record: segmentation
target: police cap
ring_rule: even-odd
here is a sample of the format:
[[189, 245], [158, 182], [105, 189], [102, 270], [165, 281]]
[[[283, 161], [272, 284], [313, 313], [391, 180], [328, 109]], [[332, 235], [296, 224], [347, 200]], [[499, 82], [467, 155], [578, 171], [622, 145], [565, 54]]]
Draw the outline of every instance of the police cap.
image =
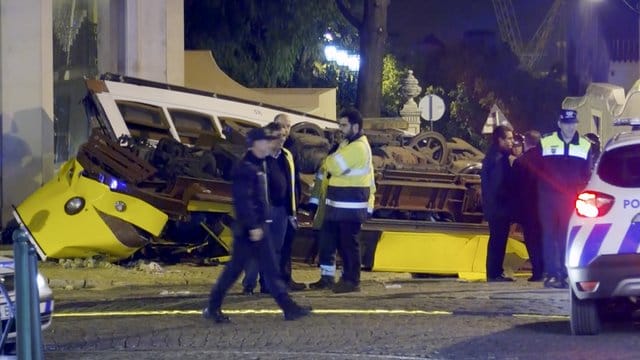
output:
[[577, 112], [574, 110], [563, 109], [560, 113], [559, 121], [563, 123], [578, 123]]

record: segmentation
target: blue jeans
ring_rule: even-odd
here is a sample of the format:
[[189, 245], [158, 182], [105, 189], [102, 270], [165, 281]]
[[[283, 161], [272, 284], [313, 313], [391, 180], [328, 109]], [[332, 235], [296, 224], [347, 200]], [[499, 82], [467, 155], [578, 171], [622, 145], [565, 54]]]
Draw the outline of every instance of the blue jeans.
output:
[[[268, 227], [269, 234], [268, 238], [274, 251], [274, 256], [276, 263], [279, 266], [281, 258], [281, 251], [286, 233], [288, 224], [288, 215], [285, 206], [279, 206], [277, 207], [272, 207], [271, 210], [272, 221]], [[264, 277], [264, 271], [260, 268], [257, 261], [248, 261], [245, 266], [245, 276], [242, 282], [244, 290], [245, 289], [253, 290], [256, 286], [258, 275], [260, 272], [260, 285], [262, 290], [268, 290], [268, 284], [265, 284]], [[278, 270], [277, 274], [281, 277], [280, 271]]]
[[216, 283], [211, 290], [209, 300], [209, 309], [214, 310], [220, 308], [225, 295], [239, 277], [241, 273], [249, 262], [253, 262], [257, 263], [263, 275], [263, 279], [272, 296], [282, 309], [290, 300], [286, 287], [279, 275], [278, 266], [273, 255], [272, 243], [267, 232], [261, 241], [253, 242], [246, 236], [234, 235], [233, 248], [230, 261], [226, 265]]

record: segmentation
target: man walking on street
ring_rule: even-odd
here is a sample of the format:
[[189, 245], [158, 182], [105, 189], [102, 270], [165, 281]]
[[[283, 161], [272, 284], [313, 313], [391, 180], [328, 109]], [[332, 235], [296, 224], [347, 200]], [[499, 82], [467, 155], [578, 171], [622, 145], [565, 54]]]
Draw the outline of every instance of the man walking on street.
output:
[[269, 234], [268, 225], [271, 221], [267, 179], [265, 172], [265, 158], [272, 153], [274, 137], [266, 132], [264, 128], [251, 129], [247, 135], [249, 150], [234, 170], [232, 177], [232, 193], [235, 218], [233, 225], [234, 242], [230, 261], [226, 266], [211, 291], [208, 306], [203, 312], [204, 317], [218, 323], [229, 322], [229, 318], [221, 311], [222, 302], [228, 290], [235, 282], [245, 267], [247, 261], [257, 259], [267, 287], [271, 295], [282, 310], [286, 320], [294, 320], [310, 313], [311, 308], [300, 306], [293, 301], [288, 294], [284, 283], [279, 276], [273, 244], [268, 238]]
[[[282, 251], [287, 233], [291, 227], [297, 226], [296, 213], [296, 175], [292, 154], [282, 147], [289, 132], [285, 132], [280, 124], [273, 122], [265, 126], [265, 132], [278, 138], [273, 142], [273, 151], [265, 160], [267, 177], [269, 186], [268, 195], [271, 206], [271, 222], [268, 227], [270, 235], [268, 239], [272, 241], [279, 273], [290, 289], [291, 274], [290, 269], [291, 243], [286, 250], [289, 263], [288, 277], [284, 278], [282, 271]], [[243, 293], [252, 295], [258, 275], [258, 264], [254, 261], [248, 261], [243, 282]], [[260, 293], [269, 293], [268, 288], [264, 281], [264, 275], [260, 272]], [[300, 287], [294, 290], [303, 290]], [[290, 232], [295, 233], [295, 229]]]
[[562, 110], [557, 124], [559, 129], [541, 138], [541, 162], [540, 171], [542, 175], [538, 184], [539, 205], [538, 209], [541, 223], [544, 262], [544, 266], [547, 277], [544, 283], [544, 287], [559, 288], [566, 288], [568, 285], [566, 281], [567, 273], [564, 262], [565, 258], [565, 246], [569, 221], [575, 206], [576, 195], [585, 187], [590, 175], [590, 151], [591, 143], [586, 139], [580, 136], [577, 131], [577, 112], [573, 110]]
[[503, 275], [503, 265], [509, 232], [511, 212], [510, 206], [510, 185], [511, 167], [509, 158], [513, 144], [513, 130], [509, 127], [501, 125], [494, 128], [491, 146], [482, 163], [481, 179], [483, 211], [485, 219], [489, 222], [490, 235], [487, 247], [486, 274], [488, 282], [498, 282], [513, 281], [513, 279]]
[[[334, 293], [342, 293], [359, 291], [361, 260], [358, 239], [362, 224], [372, 212], [375, 190], [371, 148], [366, 137], [363, 133], [363, 120], [361, 115], [356, 109], [348, 109], [341, 112], [339, 119], [339, 127], [344, 136], [344, 140], [339, 145], [336, 151], [327, 156], [323, 164], [324, 176], [326, 183], [325, 207], [324, 219], [320, 232], [320, 253], [321, 279], [309, 286], [313, 288], [332, 287]], [[336, 247], [332, 245], [336, 240], [338, 249], [343, 261], [343, 274], [339, 282], [334, 285], [335, 267], [335, 262], [328, 263], [335, 253]]]
[[532, 269], [532, 276], [527, 280], [532, 281], [542, 281], [544, 273], [542, 251], [542, 245], [540, 225], [538, 210], [538, 194], [537, 187], [538, 178], [541, 174], [539, 169], [540, 161], [540, 140], [541, 136], [538, 131], [533, 130], [526, 133], [524, 137], [524, 153], [513, 162], [512, 169], [513, 207], [515, 219], [522, 227], [523, 231], [525, 245], [527, 249]]

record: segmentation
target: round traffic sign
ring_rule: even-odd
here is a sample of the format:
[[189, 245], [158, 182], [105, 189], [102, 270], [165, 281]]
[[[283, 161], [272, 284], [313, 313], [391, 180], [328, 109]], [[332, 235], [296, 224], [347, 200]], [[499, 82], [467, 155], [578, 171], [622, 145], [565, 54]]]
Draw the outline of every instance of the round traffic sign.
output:
[[431, 121], [436, 121], [440, 119], [444, 115], [446, 108], [443, 99], [436, 95], [425, 95], [420, 101], [418, 107], [421, 111], [421, 116], [424, 120]]

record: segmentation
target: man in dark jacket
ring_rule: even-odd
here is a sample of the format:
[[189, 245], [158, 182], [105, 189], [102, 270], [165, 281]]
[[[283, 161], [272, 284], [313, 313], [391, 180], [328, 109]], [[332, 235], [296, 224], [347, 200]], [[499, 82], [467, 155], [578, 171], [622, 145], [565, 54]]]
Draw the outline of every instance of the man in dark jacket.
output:
[[[293, 155], [283, 146], [288, 135], [290, 126], [286, 127], [275, 121], [265, 126], [265, 130], [278, 138], [273, 141], [273, 152], [265, 159], [267, 171], [266, 170], [269, 187], [268, 191], [272, 221], [269, 225], [269, 239], [274, 245], [276, 260], [279, 266], [279, 272], [289, 289], [295, 291], [303, 290], [307, 285], [293, 282], [291, 276], [291, 247], [297, 224], [296, 213], [297, 207], [296, 184], [298, 180]], [[252, 294], [255, 287], [258, 273], [258, 262], [248, 262], [243, 281], [243, 293]], [[265, 283], [263, 274], [261, 272], [260, 281], [260, 293], [268, 293], [268, 287]], [[276, 119], [286, 117], [285, 113], [280, 115]]]
[[292, 206], [288, 208], [289, 220], [280, 254], [280, 271], [282, 276], [290, 291], [298, 291], [306, 289], [306, 284], [295, 282], [292, 277], [292, 263], [291, 259], [293, 242], [298, 228], [297, 217], [297, 207], [301, 192], [301, 187], [300, 174], [294, 161], [292, 151], [293, 145], [293, 140], [290, 135], [291, 125], [291, 121], [286, 114], [278, 114], [274, 119], [274, 123], [281, 125], [284, 143], [279, 146], [282, 154], [287, 160], [286, 164], [292, 164], [292, 166], [286, 168], [288, 177], [293, 179], [293, 184], [288, 183], [288, 186], [293, 186], [293, 189], [288, 187], [287, 194], [291, 194], [294, 199], [287, 199], [287, 203], [292, 202]]
[[513, 206], [515, 221], [522, 226], [525, 244], [528, 252], [530, 261], [532, 268], [532, 276], [527, 280], [532, 281], [542, 281], [544, 273], [542, 251], [542, 245], [539, 215], [537, 210], [538, 204], [538, 197], [537, 184], [539, 176], [541, 158], [540, 153], [540, 140], [541, 134], [537, 131], [533, 130], [526, 133], [524, 137], [524, 153], [514, 161], [512, 166]]
[[310, 313], [311, 308], [299, 306], [289, 296], [285, 285], [279, 275], [273, 244], [267, 237], [269, 233], [267, 225], [271, 221], [270, 206], [268, 198], [268, 186], [264, 160], [272, 151], [274, 137], [269, 134], [262, 128], [250, 130], [247, 135], [249, 150], [234, 170], [233, 175], [232, 193], [235, 216], [233, 227], [234, 242], [230, 261], [227, 265], [211, 290], [208, 307], [203, 310], [204, 317], [218, 323], [229, 322], [229, 318], [221, 312], [221, 305], [224, 297], [229, 288], [235, 283], [248, 261], [256, 258], [265, 281], [271, 295], [282, 310], [286, 320], [294, 320]]
[[510, 175], [511, 169], [509, 157], [513, 143], [513, 133], [512, 129], [501, 124], [494, 129], [491, 146], [482, 163], [481, 179], [483, 211], [485, 218], [489, 223], [490, 235], [487, 248], [486, 273], [488, 282], [514, 281], [503, 275], [503, 264], [509, 232], [510, 220]]

